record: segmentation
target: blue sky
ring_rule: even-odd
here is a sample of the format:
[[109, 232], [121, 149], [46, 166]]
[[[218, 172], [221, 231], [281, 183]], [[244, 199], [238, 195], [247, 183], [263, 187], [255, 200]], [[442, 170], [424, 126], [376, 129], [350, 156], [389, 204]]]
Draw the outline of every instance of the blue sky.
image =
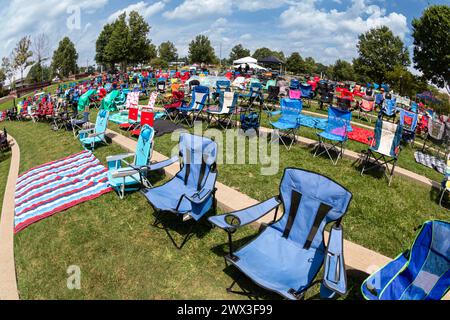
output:
[[175, 43], [181, 56], [187, 55], [189, 42], [199, 33], [209, 36], [218, 56], [222, 47], [222, 57], [227, 57], [232, 47], [239, 42], [251, 50], [264, 46], [277, 50], [283, 50], [286, 55], [298, 50], [303, 56], [311, 56], [319, 62], [329, 64], [340, 58], [351, 61], [357, 54], [356, 45], [358, 35], [375, 26], [387, 25], [404, 40], [406, 45], [412, 49], [411, 22], [414, 17], [419, 17], [428, 3], [433, 4], [437, 3], [450, 5], [450, 0], [403, 0], [399, 1], [381, 0], [191, 0], [154, 0], [150, 1], [132, 0], [48, 0], [39, 1], [19, 0], [0, 0], [0, 40], [3, 44], [0, 49], [0, 57], [8, 55], [20, 37], [27, 35], [34, 36], [39, 33], [46, 33], [50, 40], [52, 53], [61, 38], [67, 35], [75, 43], [80, 56], [79, 65], [92, 64], [95, 53], [95, 41], [103, 25], [124, 11], [137, 10], [143, 15], [152, 27], [150, 34], [153, 43], [157, 45], [164, 41], [169, 40]]

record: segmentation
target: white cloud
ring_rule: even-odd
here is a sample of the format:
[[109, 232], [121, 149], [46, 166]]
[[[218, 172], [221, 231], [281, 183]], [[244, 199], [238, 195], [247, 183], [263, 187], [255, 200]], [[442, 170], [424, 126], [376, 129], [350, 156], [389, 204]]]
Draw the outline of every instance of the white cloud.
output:
[[285, 10], [280, 17], [282, 27], [289, 30], [288, 37], [290, 40], [292, 51], [300, 51], [303, 55], [320, 56], [325, 63], [332, 63], [338, 58], [349, 60], [357, 55], [356, 45], [358, 40], [358, 35], [365, 32], [374, 27], [385, 25], [391, 29], [393, 33], [403, 39], [409, 31], [407, 24], [407, 20], [404, 15], [394, 12], [386, 15], [386, 10], [374, 5], [367, 4], [365, 0], [352, 0], [352, 4], [346, 10], [340, 11], [335, 9], [327, 11], [316, 7], [318, 0], [305, 0], [300, 4], [290, 5], [289, 9]]
[[176, 19], [193, 20], [202, 17], [214, 15], [222, 15], [220, 16], [229, 15], [232, 13], [232, 2], [225, 0], [184, 0], [184, 2], [171, 11], [167, 11], [163, 14], [165, 18], [172, 19]]
[[236, 6], [237, 6], [239, 10], [247, 11], [251, 11], [251, 12], [268, 9], [275, 9], [280, 7], [283, 5], [288, 1], [284, 0], [269, 0], [271, 1], [263, 0], [235, 0]]
[[141, 1], [134, 4], [132, 4], [125, 8], [117, 11], [112, 14], [108, 17], [108, 22], [111, 22], [115, 20], [122, 14], [125, 12], [128, 14], [132, 11], [138, 11], [144, 18], [148, 18], [153, 15], [157, 13], [162, 11], [165, 7], [165, 1], [159, 1], [155, 3], [151, 4], [147, 3], [143, 1]]

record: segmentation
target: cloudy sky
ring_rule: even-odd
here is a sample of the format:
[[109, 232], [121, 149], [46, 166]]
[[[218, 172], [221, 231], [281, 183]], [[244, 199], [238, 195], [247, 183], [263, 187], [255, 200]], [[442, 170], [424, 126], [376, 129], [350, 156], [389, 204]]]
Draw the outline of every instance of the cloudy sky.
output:
[[115, 19], [123, 11], [138, 10], [152, 26], [150, 37], [155, 45], [168, 40], [176, 43], [180, 56], [187, 55], [189, 42], [199, 33], [209, 36], [217, 54], [226, 57], [233, 46], [239, 43], [252, 50], [264, 46], [277, 50], [283, 50], [287, 55], [295, 51], [300, 52], [302, 56], [311, 56], [320, 62], [329, 64], [340, 58], [350, 61], [357, 54], [356, 47], [357, 36], [375, 26], [388, 25], [394, 33], [403, 39], [408, 47], [412, 47], [411, 30], [411, 22], [414, 17], [419, 17], [428, 3], [450, 4], [450, 0], [273, 0], [153, 0], [149, 1], [129, 0], [44, 0], [40, 1], [18, 0], [0, 0], [0, 43], [0, 57], [8, 55], [21, 37], [44, 32], [49, 36], [52, 52], [62, 37], [69, 36], [75, 44], [80, 55], [79, 64], [93, 63], [95, 52], [95, 41], [104, 24]]

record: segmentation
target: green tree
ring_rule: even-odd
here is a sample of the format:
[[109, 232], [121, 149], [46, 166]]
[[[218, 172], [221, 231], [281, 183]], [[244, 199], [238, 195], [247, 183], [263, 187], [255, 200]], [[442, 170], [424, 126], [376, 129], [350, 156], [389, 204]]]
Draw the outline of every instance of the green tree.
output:
[[392, 71], [396, 65], [405, 66], [410, 66], [409, 53], [401, 39], [393, 34], [391, 30], [386, 26], [370, 29], [367, 33], [359, 35], [359, 41], [357, 46], [359, 54], [358, 58], [354, 60], [354, 69], [359, 73], [367, 76], [379, 83], [383, 83], [386, 79], [387, 72]]
[[259, 60], [273, 55], [273, 51], [265, 47], [257, 49], [256, 49], [252, 56], [256, 59]]
[[162, 69], [168, 68], [168, 62], [165, 60], [158, 57], [156, 58], [155, 58], [150, 61], [150, 65], [154, 68], [160, 69], [158, 68], [164, 68]]
[[15, 68], [11, 58], [5, 57], [4, 57], [2, 58], [1, 69], [2, 71], [9, 83], [12, 88], [13, 85], [13, 81], [15, 72]]
[[316, 64], [315, 60], [311, 57], [306, 57], [304, 61], [305, 69], [304, 67], [304, 72], [308, 74], [313, 74], [316, 69]]
[[75, 47], [73, 43], [68, 37], [64, 37], [59, 43], [58, 48], [54, 52], [52, 60], [52, 68], [57, 75], [63, 78], [77, 73], [78, 69], [77, 62], [78, 58], [78, 54]]
[[386, 76], [386, 82], [389, 84], [390, 88], [402, 95], [411, 97], [415, 97], [416, 94], [427, 90], [428, 85], [424, 79], [414, 75], [403, 66], [396, 65], [393, 70], [388, 72]]
[[214, 50], [208, 37], [204, 35], [198, 35], [189, 45], [189, 59], [191, 63], [212, 63], [216, 62], [217, 58], [216, 58]]
[[295, 74], [299, 74], [304, 72], [305, 68], [305, 64], [303, 59], [299, 53], [295, 52], [290, 55], [286, 61], [286, 70], [294, 73]]
[[16, 47], [13, 52], [14, 62], [15, 67], [20, 70], [21, 74], [21, 80], [23, 80], [23, 74], [26, 68], [32, 65], [33, 65], [33, 63], [30, 59], [33, 55], [32, 51], [30, 49], [31, 44], [31, 40], [30, 37], [23, 37], [18, 43]]
[[41, 64], [37, 63], [30, 69], [30, 70], [27, 76], [27, 81], [30, 83], [37, 83], [43, 81], [50, 81], [51, 79], [51, 68], [46, 66], [42, 66]]
[[6, 79], [6, 75], [3, 69], [0, 69], [0, 83], [2, 87], [3, 85], [3, 84]]
[[450, 79], [450, 6], [446, 5], [434, 5], [427, 8], [424, 12], [421, 18], [412, 20], [414, 43], [414, 57], [415, 67], [422, 72], [426, 79], [441, 88], [445, 88], [450, 94], [450, 87], [449, 83]]
[[233, 62], [233, 61], [246, 57], [250, 56], [250, 50], [244, 48], [242, 44], [238, 44], [232, 48], [230, 53], [229, 60], [232, 64]]
[[96, 63], [105, 67], [110, 66], [110, 68], [114, 68], [113, 62], [106, 52], [106, 47], [112, 34], [114, 28], [112, 24], [106, 24], [97, 39], [96, 44], [96, 54], [95, 59]]
[[129, 14], [129, 18], [128, 25], [129, 23], [128, 52], [129, 50], [128, 58], [128, 62], [134, 65], [141, 64], [147, 62], [156, 57], [154, 47], [151, 43], [151, 41], [148, 37], [151, 28], [142, 16], [136, 11], [131, 11]]
[[342, 81], [355, 80], [355, 76], [354, 71], [352, 64], [346, 61], [338, 59], [335, 63], [332, 68], [333, 77], [335, 80]]
[[159, 49], [158, 47], [159, 57], [160, 59], [170, 62], [174, 62], [177, 58], [177, 50], [175, 46], [172, 42], [168, 41], [160, 44]]
[[130, 56], [129, 48], [130, 38], [130, 34], [128, 26], [126, 20], [126, 13], [122, 13], [119, 17], [113, 24], [113, 29], [111, 35], [107, 44], [105, 50], [106, 55], [112, 64], [121, 63], [121, 70], [125, 72]]

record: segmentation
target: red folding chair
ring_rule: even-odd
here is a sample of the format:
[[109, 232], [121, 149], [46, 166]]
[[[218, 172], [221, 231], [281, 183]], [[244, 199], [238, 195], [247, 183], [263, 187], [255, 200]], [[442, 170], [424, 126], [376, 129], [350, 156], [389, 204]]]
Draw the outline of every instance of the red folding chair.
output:
[[146, 124], [150, 126], [150, 127], [154, 127], [154, 113], [150, 111], [142, 111], [141, 115], [141, 119], [140, 124], [137, 128], [131, 131], [131, 135], [135, 136], [139, 136], [141, 131], [141, 128]]
[[119, 125], [120, 129], [129, 131], [135, 127], [138, 121], [139, 113], [139, 109], [137, 108], [131, 108], [129, 109], [128, 118], [128, 122], [123, 124], [121, 124]]

